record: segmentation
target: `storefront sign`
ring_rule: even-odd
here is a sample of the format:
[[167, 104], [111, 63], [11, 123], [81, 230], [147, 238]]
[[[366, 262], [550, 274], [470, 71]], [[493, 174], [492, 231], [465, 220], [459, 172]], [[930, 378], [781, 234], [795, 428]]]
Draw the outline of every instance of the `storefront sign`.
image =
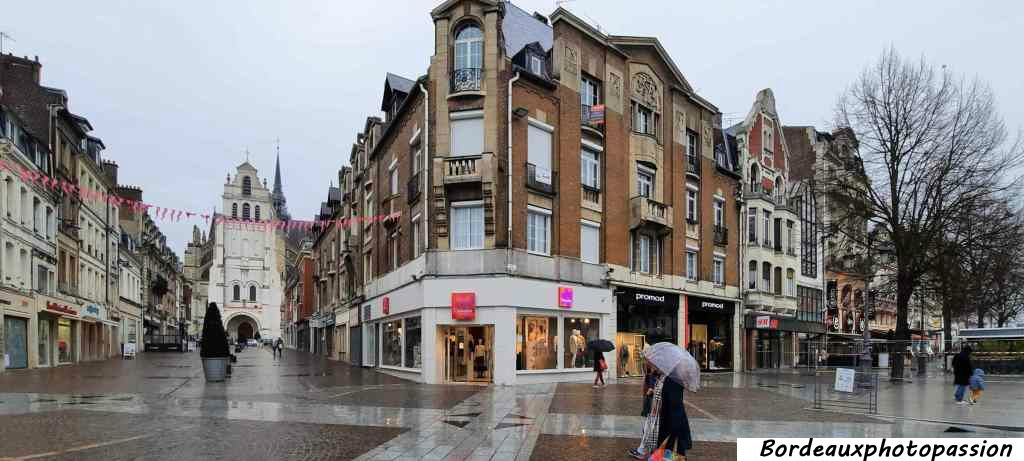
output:
[[53, 311], [75, 316], [78, 315], [78, 312], [65, 305], [61, 305], [56, 303], [47, 303], [47, 309]]
[[847, 368], [837, 368], [835, 372], [835, 380], [834, 387], [835, 391], [850, 393], [854, 392], [855, 370]]
[[779, 319], [768, 316], [758, 316], [756, 319], [756, 329], [772, 329], [774, 330], [779, 328]]
[[454, 320], [474, 320], [475, 318], [476, 301], [475, 300], [475, 292], [452, 292], [451, 297], [451, 315]]
[[384, 315], [388, 315], [390, 312], [390, 302], [389, 297], [385, 296], [382, 300], [382, 310]]
[[558, 287], [558, 306], [564, 308], [570, 308], [573, 306], [574, 294], [572, 287]]
[[735, 304], [730, 301], [726, 301], [715, 299], [698, 297], [694, 296], [688, 296], [688, 307], [690, 311], [728, 314], [732, 314], [735, 309]]
[[660, 292], [636, 290], [634, 289], [620, 288], [618, 291], [618, 300], [620, 304], [636, 306], [654, 307], [679, 308], [679, 298], [676, 294]]

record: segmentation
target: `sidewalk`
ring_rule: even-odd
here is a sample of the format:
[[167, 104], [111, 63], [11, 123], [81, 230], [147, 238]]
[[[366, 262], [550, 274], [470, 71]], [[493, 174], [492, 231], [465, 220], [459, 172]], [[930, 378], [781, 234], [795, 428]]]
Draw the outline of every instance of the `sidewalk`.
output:
[[[918, 421], [947, 423], [953, 425], [969, 425], [1024, 432], [1024, 379], [1019, 376], [990, 376], [987, 380], [987, 389], [980, 403], [976, 405], [958, 405], [953, 402], [954, 388], [951, 375], [943, 374], [941, 369], [924, 376], [911, 376], [911, 381], [900, 383], [891, 382], [887, 378], [887, 370], [881, 370], [878, 394], [878, 416], [908, 419]], [[814, 398], [814, 378], [791, 370], [782, 370], [778, 372], [764, 371], [731, 374], [731, 376], [705, 376], [706, 386], [711, 387], [758, 388], [805, 400], [811, 405]], [[828, 376], [832, 376], [832, 370], [825, 370]], [[829, 382], [831, 378], [821, 381]]]

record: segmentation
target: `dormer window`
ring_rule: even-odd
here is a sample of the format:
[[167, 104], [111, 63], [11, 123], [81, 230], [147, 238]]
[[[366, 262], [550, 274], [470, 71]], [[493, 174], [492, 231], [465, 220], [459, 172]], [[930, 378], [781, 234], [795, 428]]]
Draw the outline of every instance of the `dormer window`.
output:
[[542, 57], [532, 54], [528, 55], [528, 63], [530, 72], [536, 75], [541, 76], [545, 76], [544, 67], [544, 60]]

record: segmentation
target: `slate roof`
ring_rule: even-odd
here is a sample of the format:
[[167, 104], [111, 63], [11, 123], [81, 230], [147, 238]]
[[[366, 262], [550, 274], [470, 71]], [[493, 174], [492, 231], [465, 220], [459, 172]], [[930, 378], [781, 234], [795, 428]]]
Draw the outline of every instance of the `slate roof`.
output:
[[389, 85], [392, 90], [408, 94], [411, 90], [415, 83], [415, 81], [411, 80], [389, 72], [386, 77], [386, 84]]
[[328, 202], [341, 202], [341, 193], [339, 187], [330, 187], [328, 194]]
[[506, 51], [506, 56], [513, 57], [528, 44], [537, 41], [546, 51], [550, 51], [553, 45], [553, 29], [548, 25], [534, 17], [511, 2], [506, 2], [506, 11], [502, 23], [502, 29], [504, 36]]

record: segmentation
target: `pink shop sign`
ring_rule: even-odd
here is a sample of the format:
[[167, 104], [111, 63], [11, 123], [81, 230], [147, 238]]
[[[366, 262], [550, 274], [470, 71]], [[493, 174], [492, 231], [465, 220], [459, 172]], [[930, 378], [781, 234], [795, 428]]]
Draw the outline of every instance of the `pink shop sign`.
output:
[[574, 296], [573, 287], [558, 287], [558, 306], [562, 308], [570, 308], [573, 306]]

